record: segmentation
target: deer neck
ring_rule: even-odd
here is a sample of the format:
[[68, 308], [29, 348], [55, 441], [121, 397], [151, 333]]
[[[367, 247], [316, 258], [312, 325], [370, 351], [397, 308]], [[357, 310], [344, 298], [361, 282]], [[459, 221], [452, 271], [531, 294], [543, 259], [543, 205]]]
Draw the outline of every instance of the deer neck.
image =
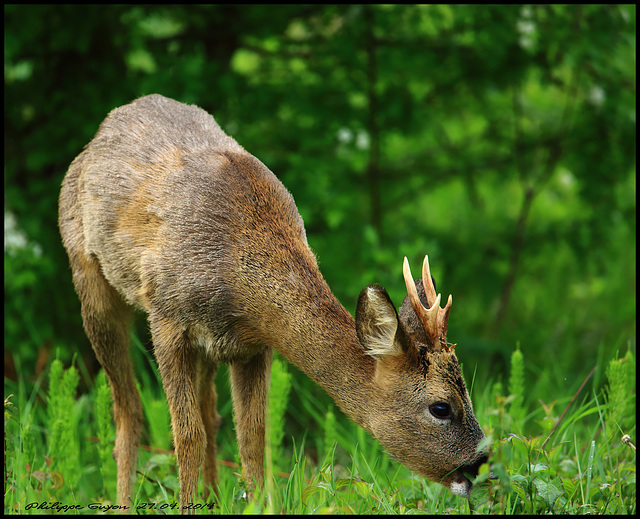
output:
[[355, 321], [346, 309], [340, 304], [318, 272], [318, 277], [309, 285], [299, 285], [298, 290], [282, 290], [265, 293], [265, 300], [261, 307], [265, 309], [265, 319], [261, 319], [260, 340], [272, 346], [290, 362], [299, 368], [327, 392], [341, 409], [355, 422], [369, 430], [368, 415], [371, 408], [371, 400], [375, 393], [373, 384], [376, 360], [366, 354], [356, 335]]

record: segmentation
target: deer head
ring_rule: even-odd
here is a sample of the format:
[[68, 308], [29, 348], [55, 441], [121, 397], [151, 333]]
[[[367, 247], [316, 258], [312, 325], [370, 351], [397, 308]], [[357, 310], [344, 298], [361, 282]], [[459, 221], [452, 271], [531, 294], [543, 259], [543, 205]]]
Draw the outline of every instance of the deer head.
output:
[[406, 256], [402, 270], [408, 292], [398, 315], [386, 292], [379, 285], [368, 286], [360, 295], [356, 317], [357, 336], [368, 353], [376, 359], [374, 380], [380, 393], [371, 397], [372, 412], [368, 429], [388, 450], [391, 455], [418, 473], [432, 480], [440, 482], [456, 494], [468, 496], [471, 484], [465, 473], [476, 475], [480, 465], [487, 460], [487, 453], [477, 451], [484, 435], [473, 413], [472, 406], [454, 350], [454, 345], [449, 345], [446, 340], [447, 322], [453, 299], [450, 295], [444, 308], [440, 308], [440, 294], [436, 295], [436, 290], [429, 270], [428, 257], [424, 260], [421, 280], [414, 283]]

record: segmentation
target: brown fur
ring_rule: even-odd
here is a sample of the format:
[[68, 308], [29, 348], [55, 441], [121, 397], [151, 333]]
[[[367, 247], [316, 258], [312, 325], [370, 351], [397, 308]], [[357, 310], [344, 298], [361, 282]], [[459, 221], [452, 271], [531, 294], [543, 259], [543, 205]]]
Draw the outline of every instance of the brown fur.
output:
[[[128, 329], [134, 307], [147, 314], [159, 368], [170, 409], [180, 480], [182, 506], [195, 499], [199, 468], [204, 464], [204, 486], [216, 490], [215, 438], [219, 423], [213, 379], [219, 363], [229, 363], [238, 443], [245, 479], [262, 485], [266, 397], [274, 348], [318, 383], [355, 422], [374, 434], [392, 455], [426, 477], [442, 482], [458, 493], [468, 493], [469, 484], [462, 472], [474, 472], [487, 455], [476, 451], [483, 434], [474, 417], [455, 354], [427, 345], [413, 311], [405, 298], [399, 316], [383, 288], [372, 285], [361, 292], [355, 321], [334, 297], [321, 274], [306, 239], [304, 227], [291, 195], [268, 169], [223, 132], [211, 116], [200, 109], [153, 94], [110, 112], [93, 140], [72, 163], [61, 187], [59, 215], [60, 231], [69, 256], [75, 287], [80, 299], [85, 330], [112, 386], [117, 435], [114, 453], [118, 467], [118, 502], [129, 503], [142, 423], [142, 410], [128, 354]], [[430, 404], [446, 401], [451, 407], [451, 418], [440, 421], [429, 412]], [[419, 280], [418, 292], [425, 296]]]

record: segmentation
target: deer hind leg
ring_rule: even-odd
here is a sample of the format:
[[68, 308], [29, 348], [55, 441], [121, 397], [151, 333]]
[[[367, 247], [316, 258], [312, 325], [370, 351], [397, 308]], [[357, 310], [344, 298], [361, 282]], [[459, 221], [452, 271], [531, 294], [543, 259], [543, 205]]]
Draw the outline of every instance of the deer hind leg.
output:
[[155, 353], [170, 411], [175, 448], [179, 472], [180, 488], [180, 505], [182, 513], [194, 511], [190, 506], [194, 501], [199, 471], [204, 459], [207, 439], [201, 414], [198, 378], [200, 358], [196, 346], [185, 330], [169, 321], [157, 316], [149, 316]]
[[251, 489], [255, 483], [259, 488], [263, 485], [264, 475], [265, 419], [272, 356], [272, 350], [269, 349], [245, 362], [236, 362], [231, 364], [230, 368], [234, 409], [234, 417], [236, 424], [236, 432], [242, 466], [243, 477]]
[[128, 354], [129, 342], [129, 329], [132, 317], [130, 308], [103, 276], [98, 262], [95, 258], [82, 255], [71, 256], [71, 263], [74, 275], [74, 283], [80, 299], [84, 328], [98, 360], [105, 371], [109, 380], [114, 403], [114, 416], [116, 424], [116, 441], [113, 453], [117, 466], [117, 501], [124, 506], [129, 506], [131, 483], [135, 473], [143, 416], [139, 394], [135, 382], [131, 360]]
[[206, 501], [210, 495], [210, 487], [218, 496], [217, 481], [216, 436], [220, 423], [221, 419], [217, 412], [216, 406], [217, 402], [217, 397], [214, 380], [218, 365], [207, 358], [206, 354], [201, 356], [201, 370], [199, 379], [200, 391], [200, 410], [204, 426], [206, 441], [206, 445], [203, 472], [204, 486], [204, 497]]

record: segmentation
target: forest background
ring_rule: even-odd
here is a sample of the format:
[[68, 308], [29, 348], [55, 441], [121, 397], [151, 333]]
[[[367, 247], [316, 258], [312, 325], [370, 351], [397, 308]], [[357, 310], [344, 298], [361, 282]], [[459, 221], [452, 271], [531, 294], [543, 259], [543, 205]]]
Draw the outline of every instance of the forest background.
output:
[[[152, 92], [205, 108], [248, 151], [265, 163], [293, 194], [324, 277], [341, 303], [352, 313], [360, 290], [370, 282], [382, 283], [398, 307], [406, 293], [400, 267], [406, 255], [416, 273], [426, 253], [440, 292], [454, 297], [448, 333], [463, 364], [466, 380], [479, 387], [505, 378], [511, 353], [519, 346], [526, 360], [526, 400], [550, 402], [559, 394], [573, 394], [596, 364], [593, 388], [601, 387], [606, 362], [635, 348], [636, 181], [635, 176], [635, 6], [252, 5], [172, 6], [5, 6], [5, 173], [4, 177], [5, 263], [5, 383], [19, 374], [34, 383], [55, 355], [67, 365], [82, 359], [89, 383], [99, 368], [81, 326], [80, 309], [57, 227], [57, 205], [60, 183], [71, 161], [89, 141], [110, 110]], [[285, 438], [304, 430], [311, 418], [291, 399]], [[330, 402], [303, 374], [291, 368], [296, 385]], [[137, 332], [146, 348], [152, 348], [142, 319]]]

